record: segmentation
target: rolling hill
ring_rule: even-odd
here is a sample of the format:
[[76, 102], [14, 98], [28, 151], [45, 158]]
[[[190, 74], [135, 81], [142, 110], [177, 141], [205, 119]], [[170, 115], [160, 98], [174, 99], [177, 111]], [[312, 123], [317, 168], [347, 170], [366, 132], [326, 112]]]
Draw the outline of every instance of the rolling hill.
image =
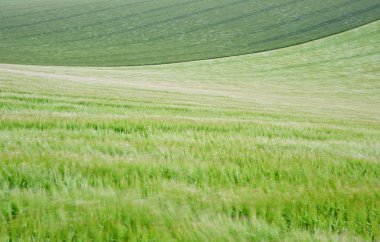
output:
[[[41, 241], [375, 241], [380, 241], [380, 20], [349, 31], [296, 46], [261, 53], [211, 60], [153, 66], [92, 68], [88, 67], [61, 67], [0, 64], [0, 240]], [[116, 14], [112, 15], [103, 12], [102, 2], [58, 2], [37, 1], [26, 8], [25, 1], [2, 1], [2, 15], [19, 21], [2, 23], [3, 39], [18, 36], [1, 49], [1, 61], [52, 64], [88, 65], [129, 64], [141, 63], [162, 60], [157, 49], [159, 45], [178, 45], [186, 53], [209, 49], [204, 56], [185, 54], [189, 58], [218, 57], [218, 43], [227, 46], [270, 38], [274, 39], [252, 51], [308, 40], [366, 22], [378, 15], [361, 14], [315, 31], [297, 32], [324, 21], [368, 8], [377, 1], [358, 1], [327, 11], [278, 31], [270, 28], [261, 35], [255, 35], [232, 42], [208, 31], [238, 35], [239, 31], [256, 31], [269, 23], [279, 22], [339, 4], [343, 1], [319, 2], [283, 7], [283, 19], [274, 19], [266, 12], [253, 28], [249, 18], [199, 32], [182, 39], [174, 36], [171, 40], [159, 37], [211, 24], [211, 18], [203, 22], [202, 11], [188, 26], [165, 23], [166, 27], [146, 27], [141, 31], [112, 35], [119, 15], [128, 15], [140, 9], [155, 9], [165, 1], [131, 3], [111, 1], [118, 8], [106, 10]], [[145, 20], [140, 14], [128, 23], [128, 27], [148, 25], [195, 9], [216, 7], [216, 1], [187, 2], [166, 0], [165, 5], [184, 4], [162, 12], [149, 12]], [[146, 48], [145, 54], [129, 56], [113, 55], [117, 52], [127, 53], [133, 49], [121, 48], [121, 42], [151, 38], [152, 44], [141, 43], [134, 51], [138, 52]], [[241, 7], [228, 5], [229, 12], [223, 9], [214, 10], [215, 22], [232, 18]], [[110, 17], [109, 29], [99, 30], [95, 19], [88, 19], [79, 14], [89, 11], [103, 20]], [[259, 8], [253, 6], [259, 2], [241, 2], [246, 13], [256, 9], [274, 8], [275, 1], [267, 1]], [[160, 50], [167, 61], [185, 60], [174, 47], [170, 51]], [[209, 35], [216, 37], [210, 43], [206, 42], [194, 49], [184, 49]], [[293, 32], [298, 33], [278, 43], [275, 38]], [[227, 54], [237, 54], [245, 48], [236, 48]], [[46, 12], [43, 19], [39, 13], [31, 14], [40, 9]], [[95, 35], [109, 35], [97, 41]], [[94, 58], [107, 53], [107, 58]], [[78, 50], [66, 53], [65, 48]], [[115, 50], [109, 50], [114, 42]], [[19, 47], [27, 44], [35, 47]]]
[[239, 55], [280, 48], [306, 42], [341, 32], [380, 19], [380, 4], [378, 0], [331, 0], [327, 1], [299, 0], [270, 0], [264, 1], [242, 0], [157, 0], [153, 1], [135, 0], [83, 0], [79, 1], [45, 0], [32, 1], [22, 0], [1, 0], [0, 5], [0, 63], [51, 65], [78, 66], [117, 66], [171, 63]]

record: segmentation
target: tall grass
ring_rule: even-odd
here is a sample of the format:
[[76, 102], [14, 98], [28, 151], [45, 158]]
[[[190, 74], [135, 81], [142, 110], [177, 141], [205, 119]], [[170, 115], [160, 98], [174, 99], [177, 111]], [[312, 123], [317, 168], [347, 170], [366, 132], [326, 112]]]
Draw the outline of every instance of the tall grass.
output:
[[379, 22], [343, 34], [297, 47], [254, 55], [220, 60], [154, 67], [134, 68], [105, 68], [101, 69], [0, 65], [0, 241], [113, 241], [120, 240], [143, 241], [340, 241], [380, 240], [380, 161], [379, 58]]

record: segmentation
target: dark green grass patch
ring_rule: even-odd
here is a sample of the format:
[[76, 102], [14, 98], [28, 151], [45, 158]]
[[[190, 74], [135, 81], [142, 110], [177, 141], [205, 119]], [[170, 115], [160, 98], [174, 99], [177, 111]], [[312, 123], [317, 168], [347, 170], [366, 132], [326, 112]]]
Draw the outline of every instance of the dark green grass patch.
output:
[[116, 66], [170, 63], [246, 54], [298, 44], [341, 32], [380, 19], [380, 4], [375, 0], [337, 0], [320, 2], [309, 0], [254, 1], [246, 0], [201, 1], [197, 0], [165, 0], [147, 1], [95, 0], [69, 1], [55, 0], [53, 4], [48, 0], [38, 1], [16, 0], [18, 1], [1, 1], [0, 6], [0, 63], [82, 66]]

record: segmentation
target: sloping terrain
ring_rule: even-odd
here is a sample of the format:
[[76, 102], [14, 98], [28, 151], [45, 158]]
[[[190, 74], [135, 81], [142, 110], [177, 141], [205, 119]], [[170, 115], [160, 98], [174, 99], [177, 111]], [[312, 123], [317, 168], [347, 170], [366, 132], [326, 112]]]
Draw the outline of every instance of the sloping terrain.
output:
[[0, 5], [0, 63], [78, 66], [116, 66], [170, 63], [246, 54], [298, 44], [344, 31], [380, 19], [380, 4], [378, 0], [326, 0], [322, 1], [306, 0], [268, 0], [264, 1], [248, 0], [166, 0], [145, 1], [141, 0], [37, 0], [1, 0]]
[[[161, 66], [96, 68], [0, 65], [0, 240], [71, 241], [103, 241], [122, 240], [155, 241], [341, 241], [380, 240], [380, 21], [344, 33], [293, 47], [250, 55]], [[46, 5], [47, 10], [61, 5]], [[29, 13], [33, 8], [23, 11]]]

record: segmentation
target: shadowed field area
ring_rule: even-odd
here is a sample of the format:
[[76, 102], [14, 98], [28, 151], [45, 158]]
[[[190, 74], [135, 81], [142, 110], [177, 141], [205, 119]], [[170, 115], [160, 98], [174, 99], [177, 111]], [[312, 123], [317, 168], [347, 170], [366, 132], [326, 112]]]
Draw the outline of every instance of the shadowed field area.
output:
[[[326, 241], [380, 240], [380, 234], [380, 39], [380, 21], [347, 32], [294, 47], [256, 54], [221, 59], [160, 66], [109, 68], [50, 67], [0, 64], [0, 239], [103, 241], [121, 240], [158, 241], [263, 241], [303, 241], [307, 240]], [[20, 16], [33, 12], [31, 8], [18, 10]], [[17, 2], [5, 1], [9, 8], [19, 8]], [[46, 11], [54, 12], [59, 5], [46, 5]], [[85, 32], [77, 38], [88, 38]], [[8, 57], [1, 53], [2, 62]], [[267, 1], [269, 7], [276, 1]], [[329, 1], [334, 5], [342, 1]]]
[[380, 19], [380, 4], [378, 0], [331, 0], [327, 1], [299, 0], [268, 0], [264, 1], [242, 0], [157, 0], [153, 1], [131, 0], [69, 0], [65, 1], [59, 0], [1, 0], [0, 5], [0, 63], [51, 65], [76, 66], [120, 66], [171, 63], [247, 54], [294, 45], [338, 33]]

